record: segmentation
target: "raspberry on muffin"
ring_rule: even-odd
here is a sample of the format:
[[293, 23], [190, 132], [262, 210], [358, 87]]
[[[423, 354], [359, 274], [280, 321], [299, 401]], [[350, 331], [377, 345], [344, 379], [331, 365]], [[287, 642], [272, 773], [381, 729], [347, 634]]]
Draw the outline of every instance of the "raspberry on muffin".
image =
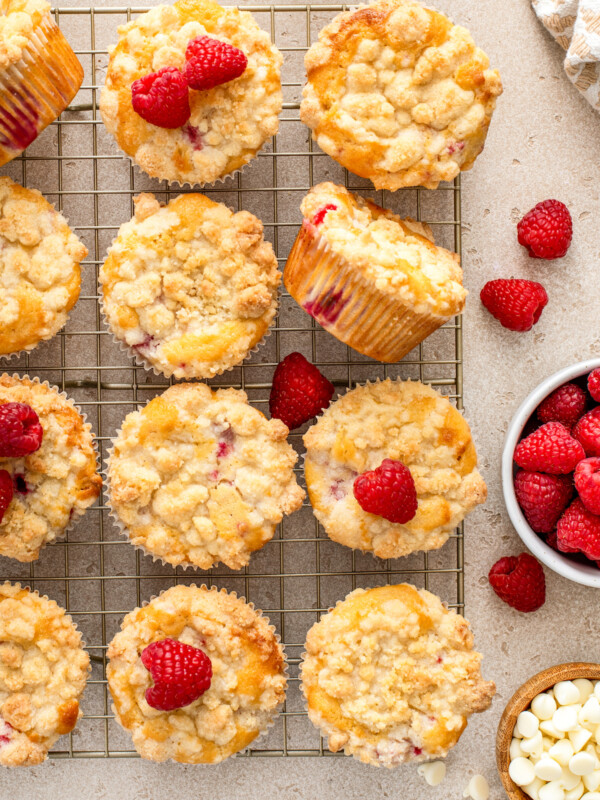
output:
[[206, 569], [221, 561], [234, 570], [248, 564], [251, 554], [265, 545], [272, 537], [279, 522], [301, 505], [305, 493], [297, 484], [293, 469], [298, 456], [286, 439], [289, 429], [278, 419], [267, 420], [261, 412], [249, 405], [243, 392], [232, 389], [213, 391], [203, 383], [178, 384], [152, 400], [142, 409], [129, 414], [115, 440], [108, 464], [109, 502], [118, 522], [133, 544], [167, 563]]
[[262, 222], [246, 210], [233, 214], [224, 204], [214, 202], [204, 195], [193, 193], [181, 195], [163, 207], [150, 192], [135, 197], [135, 217], [121, 227], [100, 271], [104, 313], [113, 334], [131, 348], [136, 358], [146, 367], [176, 378], [208, 378], [221, 373], [242, 362], [265, 335], [277, 312], [277, 294], [281, 276], [271, 244], [264, 240]]
[[[167, 590], [144, 606], [127, 615], [108, 649], [107, 677], [117, 720], [131, 734], [135, 748], [143, 758], [161, 762], [170, 759], [183, 763], [218, 763], [245, 748], [268, 727], [284, 699], [287, 680], [284, 651], [268, 619], [235, 594], [202, 587], [179, 585]], [[167, 700], [184, 701], [196, 697], [185, 705], [164, 711], [148, 703], [147, 697], [158, 677], [169, 678], [169, 661], [183, 679], [178, 688], [164, 693]], [[200, 679], [187, 671], [192, 666], [190, 650], [196, 650], [195, 660], [202, 662]], [[191, 695], [174, 698], [173, 692], [195, 688]], [[206, 661], [210, 661], [211, 684], [205, 688], [207, 672]], [[173, 661], [175, 654], [183, 657], [181, 661]]]

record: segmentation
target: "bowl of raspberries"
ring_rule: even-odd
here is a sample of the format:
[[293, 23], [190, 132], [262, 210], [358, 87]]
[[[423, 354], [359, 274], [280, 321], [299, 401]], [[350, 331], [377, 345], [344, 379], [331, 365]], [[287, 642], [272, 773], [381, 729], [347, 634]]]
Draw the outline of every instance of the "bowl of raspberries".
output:
[[502, 462], [502, 477], [505, 502], [511, 521], [524, 543], [537, 558], [557, 573], [580, 584], [600, 588], [600, 357], [565, 368], [542, 382], [522, 403], [509, 426], [505, 441]]

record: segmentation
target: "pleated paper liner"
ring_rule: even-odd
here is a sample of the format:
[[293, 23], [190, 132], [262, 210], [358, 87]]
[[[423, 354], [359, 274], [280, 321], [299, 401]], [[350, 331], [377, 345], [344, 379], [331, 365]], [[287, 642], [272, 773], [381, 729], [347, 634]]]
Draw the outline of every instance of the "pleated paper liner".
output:
[[83, 80], [83, 69], [67, 41], [50, 15], [46, 14], [32, 33], [28, 45], [24, 48], [21, 58], [14, 64], [0, 72], [0, 166], [4, 165], [25, 150], [45, 128], [61, 114], [77, 94]]
[[383, 362], [397, 362], [452, 317], [419, 312], [399, 298], [376, 289], [375, 282], [365, 279], [359, 270], [343, 257], [335, 253], [326, 239], [305, 219], [290, 253], [284, 272], [284, 283], [291, 296], [326, 330], [338, 339], [364, 355]]
[[[262, 617], [268, 623], [268, 627], [281, 651], [284, 663], [283, 670], [286, 689], [289, 682], [289, 666], [286, 652], [279, 635], [267, 616], [251, 602], [247, 601], [244, 596], [238, 596], [237, 592], [214, 586], [209, 587], [204, 584], [190, 584], [189, 588], [209, 592], [224, 593], [234, 597], [247, 604], [258, 617]], [[266, 724], [259, 729], [255, 737], [249, 745], [234, 753], [223, 760], [235, 757], [243, 753], [251, 747], [255, 748], [258, 742], [265, 739], [278, 718], [283, 704], [278, 704], [272, 711]], [[157, 595], [152, 596], [149, 600], [142, 603], [143, 609], [170, 589], [167, 588]], [[118, 717], [113, 703], [111, 708], [119, 725], [129, 733], [128, 729], [123, 726]], [[200, 766], [210, 766], [206, 762]]]

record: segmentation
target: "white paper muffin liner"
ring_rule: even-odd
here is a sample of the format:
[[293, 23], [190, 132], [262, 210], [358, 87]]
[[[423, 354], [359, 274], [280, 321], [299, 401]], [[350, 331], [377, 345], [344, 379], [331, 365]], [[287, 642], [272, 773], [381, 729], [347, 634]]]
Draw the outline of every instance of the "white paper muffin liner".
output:
[[[21, 375], [14, 373], [10, 376], [8, 372], [0, 373], [0, 377], [7, 375], [18, 381], [28, 380], [35, 384], [42, 385], [53, 391], [65, 400], [78, 414], [82, 418], [83, 422], [84, 431], [90, 435], [91, 441], [95, 456], [96, 466], [96, 473], [102, 476], [102, 473], [99, 449], [93, 433], [91, 424], [87, 420], [87, 416], [68, 394], [46, 381], [42, 381], [36, 376], [32, 377], [27, 374]], [[68, 523], [61, 532], [57, 533], [52, 539], [44, 541], [40, 548], [40, 553], [47, 546], [55, 541], [63, 539], [72, 531], [76, 524], [86, 513], [93, 504], [82, 509], [74, 509]], [[21, 563], [35, 563], [39, 558], [39, 556], [31, 562], [18, 562]], [[102, 488], [97, 498], [99, 500], [102, 496]]]
[[[280, 637], [270, 619], [261, 609], [256, 608], [253, 602], [249, 601], [242, 595], [238, 596], [237, 592], [213, 585], [209, 587], [205, 583], [199, 584], [189, 584], [190, 588], [205, 590], [209, 592], [225, 593], [238, 599], [248, 605], [258, 617], [262, 617], [268, 624], [269, 628], [281, 650], [284, 664], [283, 673], [285, 680], [285, 693], [289, 684], [289, 664], [286, 651]], [[287, 697], [274, 708], [270, 718], [264, 727], [260, 729], [257, 735], [248, 746], [236, 752], [219, 762], [213, 764], [205, 763], [196, 765], [207, 767], [214, 766], [236, 757], [241, 756], [250, 749], [254, 749], [257, 743], [264, 740], [280, 715]], [[172, 587], [168, 587], [141, 604], [140, 608], [145, 608], [154, 600], [161, 596]], [[130, 735], [129, 730], [122, 725], [118, 718], [114, 703], [111, 703], [111, 709], [119, 726]], [[124, 629], [121, 623], [120, 630]], [[174, 761], [172, 758], [167, 761]], [[108, 686], [110, 692], [110, 682]]]

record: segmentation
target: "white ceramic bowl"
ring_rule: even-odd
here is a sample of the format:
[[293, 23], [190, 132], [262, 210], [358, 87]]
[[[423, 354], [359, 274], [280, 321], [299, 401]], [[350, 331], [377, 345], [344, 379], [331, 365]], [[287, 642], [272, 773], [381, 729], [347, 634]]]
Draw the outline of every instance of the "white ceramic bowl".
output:
[[509, 426], [505, 439], [502, 460], [502, 478], [504, 499], [510, 519], [520, 537], [529, 550], [545, 565], [562, 576], [583, 585], [600, 588], [600, 570], [595, 566], [577, 563], [550, 547], [530, 527], [517, 501], [514, 486], [514, 475], [517, 469], [513, 461], [514, 451], [526, 424], [544, 398], [561, 385], [588, 373], [600, 366], [600, 358], [596, 358], [567, 367], [557, 372], [548, 378], [529, 394], [518, 409]]

